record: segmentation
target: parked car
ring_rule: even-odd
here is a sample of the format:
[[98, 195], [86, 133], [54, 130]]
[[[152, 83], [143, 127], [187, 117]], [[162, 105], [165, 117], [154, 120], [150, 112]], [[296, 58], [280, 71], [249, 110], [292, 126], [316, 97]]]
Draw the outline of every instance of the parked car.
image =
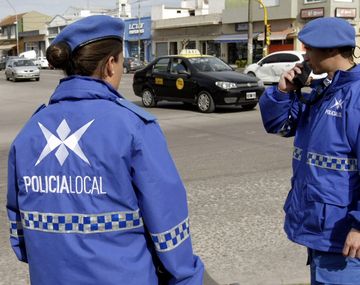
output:
[[126, 73], [132, 72], [140, 69], [145, 67], [145, 66], [144, 62], [143, 62], [138, 59], [134, 57], [127, 57], [129, 58], [124, 58], [123, 68], [123, 72]]
[[145, 107], [151, 107], [155, 106], [157, 102], [162, 100], [173, 101], [178, 101], [191, 104], [196, 104], [200, 112], [209, 113], [214, 111], [216, 106], [221, 105], [238, 105], [247, 110], [252, 109], [256, 106], [259, 98], [264, 90], [263, 82], [256, 78], [236, 72], [228, 65], [218, 58], [194, 53], [159, 57], [143, 69], [136, 71], [133, 80], [133, 88], [134, 92], [137, 96], [142, 97], [142, 102]]
[[6, 58], [4, 57], [2, 58], [0, 58], [0, 71], [5, 69], [6, 63]]
[[46, 68], [45, 69], [49, 68], [49, 64], [46, 58], [47, 57], [39, 57], [35, 60], [34, 61], [35, 65], [42, 69]]
[[35, 65], [33, 61], [28, 59], [24, 59], [18, 58], [20, 59], [12, 59], [8, 61], [5, 71], [6, 80], [13, 80], [14, 82], [20, 80], [29, 80], [34, 79], [37, 81], [41, 80], [40, 79], [40, 72], [39, 68]]
[[[281, 74], [286, 71], [292, 69], [296, 64], [304, 61], [305, 52], [299, 51], [278, 51], [270, 54], [264, 57], [256, 63], [251, 64], [245, 68], [244, 73], [248, 75], [255, 76], [260, 79], [265, 83], [273, 84], [279, 82]], [[313, 79], [318, 79], [326, 76], [326, 74], [316, 75], [312, 73], [310, 75]]]

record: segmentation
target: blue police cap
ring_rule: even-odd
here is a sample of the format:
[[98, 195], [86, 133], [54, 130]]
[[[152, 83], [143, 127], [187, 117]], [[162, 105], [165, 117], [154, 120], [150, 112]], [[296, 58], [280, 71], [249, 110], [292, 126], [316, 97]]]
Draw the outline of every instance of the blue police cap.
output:
[[332, 48], [349, 46], [354, 47], [356, 46], [355, 39], [355, 30], [353, 26], [345, 20], [343, 19], [332, 17], [327, 17], [323, 18], [318, 18], [307, 23], [298, 35], [299, 40], [304, 44], [311, 47], [318, 48]]
[[103, 15], [97, 15], [93, 16], [90, 16], [79, 20], [69, 25], [63, 29], [60, 33], [54, 40], [51, 44], [56, 44], [60, 42], [66, 42], [70, 46], [71, 52], [78, 48], [86, 45], [93, 42], [105, 39], [117, 39], [121, 40], [123, 38], [124, 30], [124, 23], [121, 19]]

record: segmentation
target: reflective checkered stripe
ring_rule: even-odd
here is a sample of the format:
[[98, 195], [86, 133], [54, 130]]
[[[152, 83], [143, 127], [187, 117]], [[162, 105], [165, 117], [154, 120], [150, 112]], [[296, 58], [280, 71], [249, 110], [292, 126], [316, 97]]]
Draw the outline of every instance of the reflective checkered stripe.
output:
[[20, 221], [10, 221], [10, 236], [11, 236], [16, 238], [23, 237], [23, 227]]
[[174, 249], [186, 240], [190, 235], [189, 223], [189, 219], [187, 217], [187, 219], [168, 231], [156, 234], [151, 234], [152, 239], [155, 245], [156, 250], [160, 252], [162, 252], [169, 251]]
[[128, 230], [144, 226], [139, 210], [129, 212], [114, 212], [91, 215], [79, 214], [73, 213], [69, 214], [33, 212], [21, 211], [22, 225], [25, 229], [54, 233], [77, 233], [86, 234], [107, 232]]
[[293, 152], [293, 159], [298, 160], [300, 161], [302, 156], [302, 151], [304, 151], [300, 148], [296, 147], [294, 147]]
[[327, 156], [311, 152], [308, 152], [307, 157], [307, 164], [322, 168], [335, 170], [342, 171], [358, 171], [357, 163], [357, 159], [353, 158], [340, 158], [331, 156]]

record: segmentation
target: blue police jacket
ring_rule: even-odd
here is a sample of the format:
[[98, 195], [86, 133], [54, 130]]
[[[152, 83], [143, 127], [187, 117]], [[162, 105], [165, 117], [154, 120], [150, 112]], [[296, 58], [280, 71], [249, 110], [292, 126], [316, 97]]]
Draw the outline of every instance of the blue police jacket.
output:
[[277, 133], [287, 137], [294, 136], [293, 164], [293, 176], [291, 180], [291, 189], [285, 202], [284, 209], [286, 214], [284, 227], [289, 239], [295, 242], [316, 250], [334, 252], [341, 252], [348, 232], [352, 227], [360, 230], [360, 182], [358, 158], [360, 157], [360, 65], [349, 71], [337, 71], [329, 87], [322, 87], [322, 79], [316, 82], [310, 94], [304, 94], [310, 98], [324, 92], [324, 97], [312, 106], [302, 104], [294, 93], [286, 94], [282, 93], [275, 87], [267, 88], [260, 100], [261, 113], [265, 129], [270, 133]]
[[170, 275], [168, 284], [202, 284], [203, 264], [193, 253], [190, 235], [186, 193], [184, 187], [168, 151], [165, 139], [154, 117], [123, 98], [109, 85], [102, 81], [88, 77], [72, 76], [62, 80], [52, 96], [48, 105], [33, 115], [13, 142], [9, 155], [7, 211], [10, 222], [10, 242], [19, 260], [29, 263], [31, 284], [158, 284], [158, 267], [161, 263]]

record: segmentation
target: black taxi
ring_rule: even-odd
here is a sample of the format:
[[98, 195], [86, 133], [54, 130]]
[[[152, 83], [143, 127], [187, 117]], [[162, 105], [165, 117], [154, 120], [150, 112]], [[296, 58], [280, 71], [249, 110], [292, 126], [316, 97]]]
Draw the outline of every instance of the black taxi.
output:
[[216, 106], [223, 105], [238, 105], [247, 110], [253, 109], [256, 106], [259, 99], [264, 90], [263, 82], [257, 78], [236, 72], [232, 68], [217, 57], [202, 55], [195, 50], [185, 50], [178, 55], [164, 56], [157, 58], [143, 69], [136, 71], [133, 78], [133, 88], [134, 92], [137, 96], [142, 97], [142, 102], [145, 107], [151, 107], [155, 106], [157, 102], [162, 100], [173, 101], [180, 101], [191, 104], [196, 104], [200, 112], [209, 113], [214, 111]]

